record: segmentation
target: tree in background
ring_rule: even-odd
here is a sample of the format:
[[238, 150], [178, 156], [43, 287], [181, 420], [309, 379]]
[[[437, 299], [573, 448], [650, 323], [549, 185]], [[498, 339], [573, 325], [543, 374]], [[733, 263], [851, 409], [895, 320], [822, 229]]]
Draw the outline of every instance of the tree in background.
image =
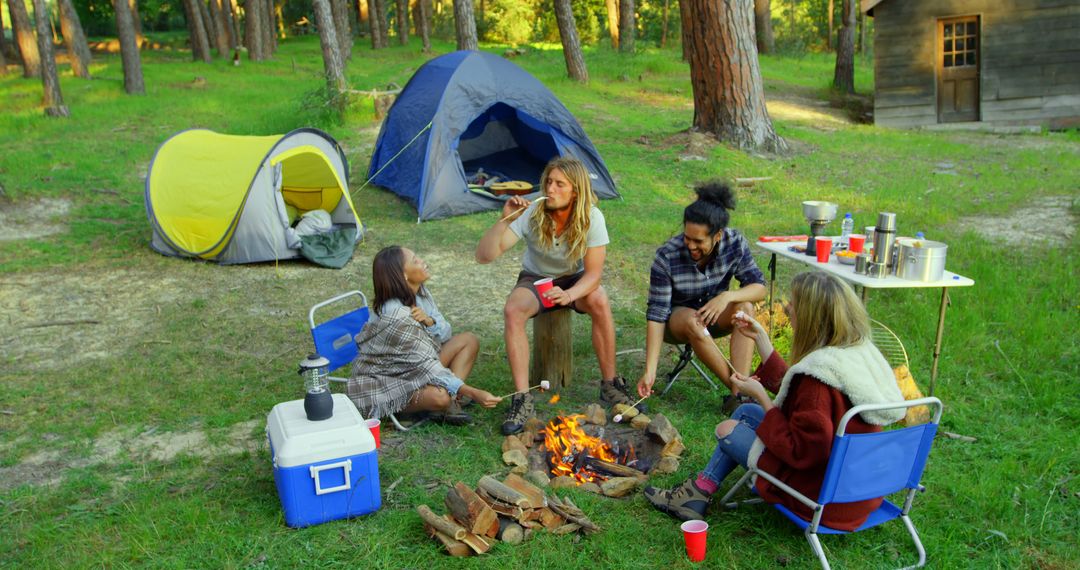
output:
[[325, 74], [327, 83], [328, 95], [332, 105], [340, 111], [344, 102], [344, 93], [347, 86], [344, 75], [344, 65], [339, 51], [340, 43], [338, 33], [335, 27], [330, 0], [312, 0], [312, 4], [316, 25], [319, 31], [320, 43], [322, 48]]
[[368, 0], [369, 18], [372, 42], [372, 49], [380, 49], [388, 47], [388, 22], [386, 10], [385, 0]]
[[117, 32], [120, 44], [125, 90], [128, 94], [144, 94], [145, 90], [141, 65], [141, 57], [136, 37], [132, 14], [127, 0], [113, 0], [113, 6], [116, 16]]
[[755, 27], [757, 47], [759, 54], [772, 54], [775, 50], [775, 42], [772, 28], [771, 7], [771, 0], [754, 0]]
[[3, 76], [7, 74], [7, 64], [4, 52], [6, 47], [4, 40], [4, 30], [2, 14], [2, 10], [0, 10], [0, 76]]
[[246, 47], [248, 51], [249, 59], [253, 61], [263, 61], [266, 57], [266, 50], [263, 45], [265, 34], [262, 28], [265, 24], [265, 19], [262, 14], [263, 8], [263, 4], [262, 0], [244, 0], [244, 16], [245, 30], [244, 34]]
[[396, 0], [396, 25], [399, 45], [404, 46], [408, 45], [409, 35], [408, 0]]
[[23, 0], [8, 0], [9, 13], [14, 37], [18, 47], [18, 52], [22, 61], [25, 78], [39, 77], [41, 72], [41, 62], [37, 44], [27, 10]]
[[199, 8], [199, 0], [183, 0], [188, 29], [193, 60], [201, 60], [207, 63], [212, 61], [206, 28], [203, 20], [202, 13]]
[[351, 58], [353, 42], [349, 13], [348, 0], [329, 0], [329, 3], [339, 44], [339, 55], [343, 63]]
[[39, 53], [41, 57], [41, 75], [43, 85], [45, 114], [52, 117], [67, 117], [71, 114], [64, 104], [60, 88], [53, 49], [51, 26], [48, 11], [43, 0], [33, 0]]
[[235, 11], [235, 6], [232, 0], [221, 0], [221, 11], [223, 15], [228, 32], [229, 38], [229, 46], [231, 50], [235, 50], [242, 43], [237, 21], [239, 19]]
[[607, 17], [607, 25], [612, 47], [614, 49], [619, 49], [619, 27], [620, 23], [619, 10], [619, 0], [605, 0], [605, 5]]
[[91, 53], [78, 15], [74, 8], [71, 0], [57, 0], [62, 33], [68, 52], [72, 71], [75, 76], [90, 80], [89, 66], [91, 61]]
[[854, 94], [854, 62], [855, 40], [855, 0], [842, 0], [842, 20], [838, 38], [837, 53], [833, 84], [836, 89], [849, 94]]
[[635, 49], [636, 23], [636, 11], [635, 0], [619, 0], [619, 51], [623, 53], [633, 53]]
[[476, 25], [472, 0], [453, 0], [455, 24], [458, 50], [478, 50], [478, 45]]
[[142, 20], [138, 8], [137, 0], [128, 0], [128, 3], [134, 25], [136, 44], [141, 49], [145, 44], [145, 38], [142, 26]]
[[421, 36], [424, 53], [430, 53], [432, 49], [430, 40], [432, 23], [432, 11], [431, 0], [417, 0], [419, 10], [418, 31]]
[[568, 75], [573, 80], [584, 83], [588, 81], [588, 73], [584, 61], [570, 0], [553, 0], [554, 4], [556, 19], [562, 42]]
[[210, 16], [210, 22], [213, 28], [212, 40], [219, 55], [225, 57], [230, 53], [230, 47], [229, 32], [223, 11], [223, 7], [219, 4], [219, 0], [208, 0], [208, 4]]
[[685, 35], [692, 45], [689, 50], [691, 79], [695, 111], [692, 125], [695, 130], [714, 134], [718, 139], [745, 149], [763, 148], [775, 152], [786, 150], [787, 145], [775, 132], [766, 108], [755, 40], [752, 4], [747, 0], [685, 0], [683, 7], [688, 13], [684, 20], [688, 28]]

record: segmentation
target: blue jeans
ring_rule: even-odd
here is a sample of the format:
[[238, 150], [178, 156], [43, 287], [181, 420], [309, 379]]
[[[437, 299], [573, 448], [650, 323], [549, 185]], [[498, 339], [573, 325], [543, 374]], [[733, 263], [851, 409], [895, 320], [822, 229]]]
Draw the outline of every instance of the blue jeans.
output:
[[730, 418], [739, 422], [729, 435], [723, 438], [718, 438], [718, 443], [702, 475], [711, 481], [718, 484], [738, 465], [746, 466], [750, 449], [756, 437], [755, 432], [765, 413], [762, 407], [757, 404], [741, 404], [732, 414]]

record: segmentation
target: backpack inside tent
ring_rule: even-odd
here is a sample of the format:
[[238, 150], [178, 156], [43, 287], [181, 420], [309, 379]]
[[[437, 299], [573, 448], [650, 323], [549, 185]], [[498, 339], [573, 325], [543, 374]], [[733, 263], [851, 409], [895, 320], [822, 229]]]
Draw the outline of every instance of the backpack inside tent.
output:
[[304, 257], [323, 266], [340, 268], [348, 262], [364, 231], [348, 193], [348, 163], [335, 139], [318, 129], [301, 128], [280, 136], [233, 136], [198, 129], [183, 131], [166, 140], [156, 152], [148, 171], [145, 192], [147, 213], [153, 233], [150, 247], [164, 255], [205, 259], [227, 264], [283, 260]]
[[479, 51], [458, 51], [435, 58], [420, 67], [402, 90], [383, 121], [368, 173], [373, 183], [386, 188], [410, 202], [417, 210], [420, 221], [501, 208], [508, 195], [499, 192], [527, 193], [538, 189], [539, 178], [548, 160], [558, 156], [572, 156], [582, 161], [590, 174], [593, 189], [599, 198], [618, 198], [616, 187], [601, 157], [573, 115], [538, 79], [505, 58]]

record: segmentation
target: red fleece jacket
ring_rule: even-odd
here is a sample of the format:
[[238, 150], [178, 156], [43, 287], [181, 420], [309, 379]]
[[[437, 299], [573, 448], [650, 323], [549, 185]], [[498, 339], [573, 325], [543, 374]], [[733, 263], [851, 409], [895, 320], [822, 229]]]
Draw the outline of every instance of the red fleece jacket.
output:
[[[815, 501], [818, 497], [831, 451], [835, 431], [842, 417], [852, 406], [848, 397], [835, 388], [826, 385], [810, 375], [796, 374], [792, 379], [787, 395], [781, 407], [768, 411], [755, 433], [765, 446], [756, 466]], [[851, 503], [832, 503], [824, 509], [821, 524], [837, 530], [851, 531], [863, 524], [870, 514], [880, 506], [882, 499], [878, 498]], [[810, 509], [760, 476], [754, 487], [766, 502], [781, 504], [807, 521], [813, 514]], [[766, 389], [776, 394], [789, 367], [775, 351], [754, 373]], [[847, 433], [868, 433], [881, 431], [881, 427], [867, 423], [858, 416], [848, 422]]]

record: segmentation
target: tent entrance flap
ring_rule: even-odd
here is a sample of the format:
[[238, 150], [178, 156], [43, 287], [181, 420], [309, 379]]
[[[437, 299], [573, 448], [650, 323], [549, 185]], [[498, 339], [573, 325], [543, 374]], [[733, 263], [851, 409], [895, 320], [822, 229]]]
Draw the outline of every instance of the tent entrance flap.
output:
[[342, 197], [343, 185], [333, 168], [322, 153], [313, 148], [309, 150], [304, 147], [299, 147], [276, 157], [272, 162], [282, 164], [282, 179], [281, 192], [286, 205], [292, 206], [301, 211], [308, 211], [318, 209], [333, 211]]
[[464, 172], [469, 175], [483, 168], [485, 172], [508, 179], [526, 181], [538, 185], [541, 173], [549, 160], [560, 154], [549, 127], [525, 113], [500, 102], [490, 107], [472, 122], [458, 140], [458, 151]]

